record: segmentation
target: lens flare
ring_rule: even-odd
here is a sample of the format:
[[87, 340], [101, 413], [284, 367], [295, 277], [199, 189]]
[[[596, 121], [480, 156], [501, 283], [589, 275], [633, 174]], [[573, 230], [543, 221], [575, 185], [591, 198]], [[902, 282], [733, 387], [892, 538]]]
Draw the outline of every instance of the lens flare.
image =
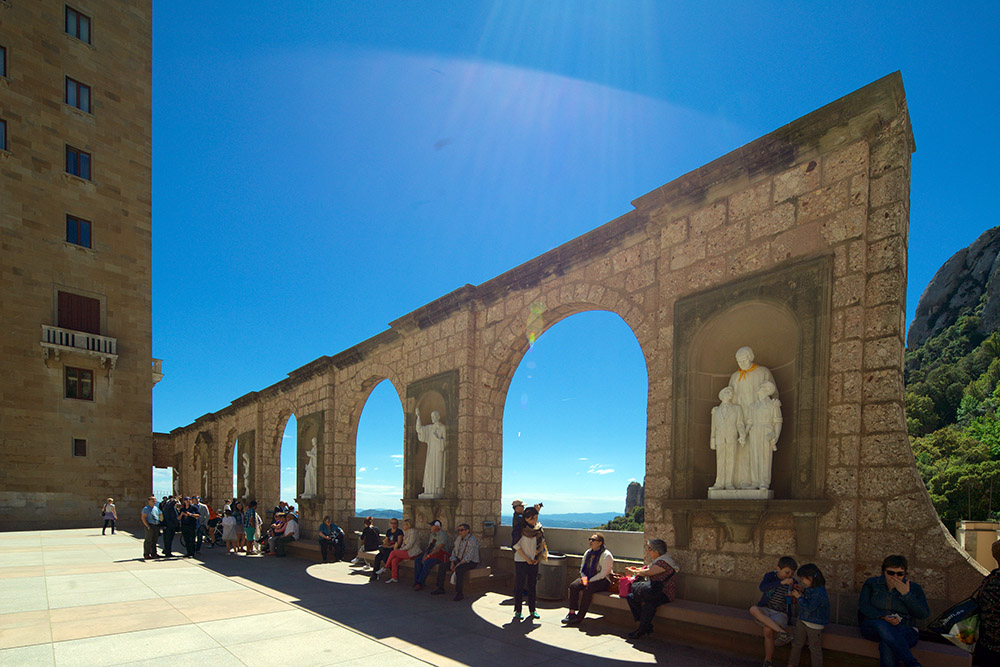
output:
[[545, 305], [541, 302], [533, 302], [529, 308], [529, 313], [526, 324], [526, 332], [529, 348], [537, 341], [544, 329], [544, 317]]

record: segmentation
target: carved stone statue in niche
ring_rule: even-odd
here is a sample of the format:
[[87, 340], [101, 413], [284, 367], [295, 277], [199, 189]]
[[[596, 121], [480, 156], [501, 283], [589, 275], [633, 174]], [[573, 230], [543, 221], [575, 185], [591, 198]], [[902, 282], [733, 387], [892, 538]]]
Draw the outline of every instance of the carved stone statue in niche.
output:
[[250, 457], [249, 452], [244, 451], [242, 455], [243, 467], [243, 477], [244, 497], [250, 500]]
[[779, 400], [771, 397], [777, 387], [771, 382], [763, 382], [758, 389], [758, 400], [751, 405], [746, 416], [748, 432], [748, 455], [751, 481], [756, 482], [758, 490], [769, 490], [771, 479], [772, 456], [782, 427], [781, 404]]
[[444, 497], [445, 491], [446, 451], [447, 427], [440, 421], [440, 413], [436, 410], [431, 413], [431, 424], [423, 425], [421, 421], [419, 407], [415, 411], [415, 427], [418, 440], [427, 444], [427, 448], [422, 485], [424, 491], [417, 496], [421, 499], [435, 499]]
[[317, 461], [318, 455], [317, 440], [315, 437], [311, 439], [311, 449], [306, 452], [308, 459], [304, 473], [304, 491], [302, 495], [303, 498], [312, 498], [316, 496], [317, 491]]
[[728, 386], [719, 391], [720, 405], [712, 408], [710, 448], [716, 451], [717, 463], [717, 475], [715, 483], [710, 489], [733, 489], [737, 454], [745, 448], [746, 436], [746, 427], [742, 408], [733, 402], [734, 390]]
[[[723, 403], [712, 410], [712, 448], [717, 450], [718, 467], [716, 482], [708, 491], [709, 498], [759, 499], [773, 497], [773, 492], [769, 490], [771, 479], [771, 456], [781, 428], [780, 401], [770, 397], [777, 392], [773, 376], [768, 368], [754, 363], [754, 353], [751, 347], [745, 346], [737, 349], [736, 358], [739, 369], [732, 374], [728, 385], [719, 395]], [[728, 477], [728, 462], [719, 450], [718, 428], [732, 429], [717, 423], [717, 414], [730, 412], [723, 394], [727, 389], [732, 391], [732, 407], [740, 409], [744, 430], [741, 438], [737, 420], [737, 441], [746, 445], [734, 447], [732, 478]]]

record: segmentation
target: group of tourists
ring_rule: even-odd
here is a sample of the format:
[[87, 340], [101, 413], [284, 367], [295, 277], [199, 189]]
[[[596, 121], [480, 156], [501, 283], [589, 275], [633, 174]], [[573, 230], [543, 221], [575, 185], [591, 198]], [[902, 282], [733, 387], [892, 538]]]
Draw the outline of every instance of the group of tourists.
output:
[[[271, 524], [264, 526], [255, 501], [226, 500], [221, 516], [197, 497], [168, 496], [159, 501], [151, 495], [140, 515], [145, 529], [143, 560], [172, 556], [173, 539], [179, 531], [186, 558], [195, 556], [206, 542], [211, 549], [217, 524], [228, 554], [255, 554], [258, 546], [266, 555], [285, 556], [287, 544], [300, 539], [299, 523], [295, 508], [282, 501], [273, 509]], [[384, 535], [375, 527], [373, 517], [365, 517], [360, 537], [359, 552], [350, 564], [368, 567], [361, 551], [375, 552], [369, 580], [373, 581], [388, 573], [387, 584], [399, 583], [401, 562], [414, 560], [414, 591], [423, 590], [434, 573], [432, 595], [445, 594], [445, 581], [449, 578], [455, 589], [454, 601], [462, 601], [465, 575], [481, 563], [479, 544], [466, 522], [458, 525], [453, 539], [439, 519], [429, 522], [430, 537], [426, 547], [420, 547], [420, 537], [411, 520], [392, 518]], [[813, 667], [823, 665], [822, 632], [831, 619], [825, 577], [816, 564], [799, 565], [793, 557], [785, 556], [777, 560], [775, 569], [764, 574], [759, 585], [761, 597], [748, 611], [762, 629], [764, 644], [764, 667], [771, 667], [775, 647], [791, 643], [788, 667], [798, 666], [803, 649], [808, 646]], [[858, 600], [858, 623], [863, 637], [877, 643], [881, 667], [920, 665], [911, 650], [919, 640], [917, 622], [931, 615], [922, 587], [908, 577], [908, 562], [904, 555], [889, 555], [881, 563], [881, 574], [865, 581]], [[651, 538], [644, 546], [644, 565], [626, 567], [630, 591], [624, 596], [638, 627], [627, 635], [634, 640], [652, 632], [656, 608], [675, 599], [678, 564], [668, 555], [665, 541]], [[515, 622], [525, 620], [524, 603], [530, 618], [538, 619], [536, 591], [539, 564], [549, 557], [540, 515], [541, 503], [527, 508], [521, 500], [514, 500], [511, 538], [515, 575], [513, 598]], [[569, 585], [568, 612], [561, 622], [566, 628], [582, 624], [595, 593], [608, 591], [616, 581], [613, 556], [601, 532], [593, 532], [583, 555], [578, 576]], [[980, 609], [980, 630], [973, 665], [1000, 665], [1000, 540], [991, 548], [998, 565], [975, 593]], [[326, 515], [316, 531], [323, 561], [342, 561], [346, 550], [345, 532]], [[102, 505], [103, 535], [109, 526], [114, 535], [117, 512], [112, 497]], [[163, 555], [156, 553], [161, 530]], [[796, 622], [790, 627], [794, 609], [798, 610]]]

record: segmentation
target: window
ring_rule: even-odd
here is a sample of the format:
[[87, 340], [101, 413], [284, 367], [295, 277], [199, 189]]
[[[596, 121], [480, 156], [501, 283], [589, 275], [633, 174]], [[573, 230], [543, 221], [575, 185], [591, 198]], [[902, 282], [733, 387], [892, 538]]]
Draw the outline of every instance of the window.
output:
[[86, 112], [90, 113], [91, 109], [91, 91], [90, 87], [66, 76], [65, 95], [65, 103]]
[[87, 454], [87, 441], [84, 439], [79, 439], [73, 438], [73, 457], [85, 457]]
[[93, 400], [93, 371], [85, 369], [66, 367], [65, 371], [65, 394], [66, 398], [70, 398], [84, 400]]
[[65, 31], [69, 34], [87, 43], [91, 43], [90, 26], [90, 18], [87, 16], [68, 6], [65, 7]]
[[100, 335], [101, 331], [100, 327], [101, 311], [99, 300], [66, 292], [58, 291], [58, 327], [71, 330]]
[[91, 178], [91, 155], [85, 152], [67, 145], [66, 148], [66, 172], [88, 180]]
[[0, 76], [7, 77], [7, 72], [6, 48], [0, 45]]
[[91, 222], [71, 215], [66, 215], [66, 241], [78, 245], [89, 248], [91, 247]]
[[7, 150], [6, 120], [0, 119], [0, 150]]

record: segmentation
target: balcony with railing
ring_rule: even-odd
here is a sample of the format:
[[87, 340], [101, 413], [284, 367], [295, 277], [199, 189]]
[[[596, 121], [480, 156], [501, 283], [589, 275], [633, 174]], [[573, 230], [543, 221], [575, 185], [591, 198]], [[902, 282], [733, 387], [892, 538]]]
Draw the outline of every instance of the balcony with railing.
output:
[[42, 337], [41, 344], [44, 359], [54, 357], [57, 361], [62, 353], [70, 353], [99, 358], [102, 367], [107, 367], [110, 371], [114, 369], [118, 358], [117, 347], [117, 339], [110, 337], [84, 332], [71, 330], [49, 325], [42, 325]]
[[162, 366], [163, 360], [154, 358], [152, 360], [152, 378], [154, 387], [163, 377]]

